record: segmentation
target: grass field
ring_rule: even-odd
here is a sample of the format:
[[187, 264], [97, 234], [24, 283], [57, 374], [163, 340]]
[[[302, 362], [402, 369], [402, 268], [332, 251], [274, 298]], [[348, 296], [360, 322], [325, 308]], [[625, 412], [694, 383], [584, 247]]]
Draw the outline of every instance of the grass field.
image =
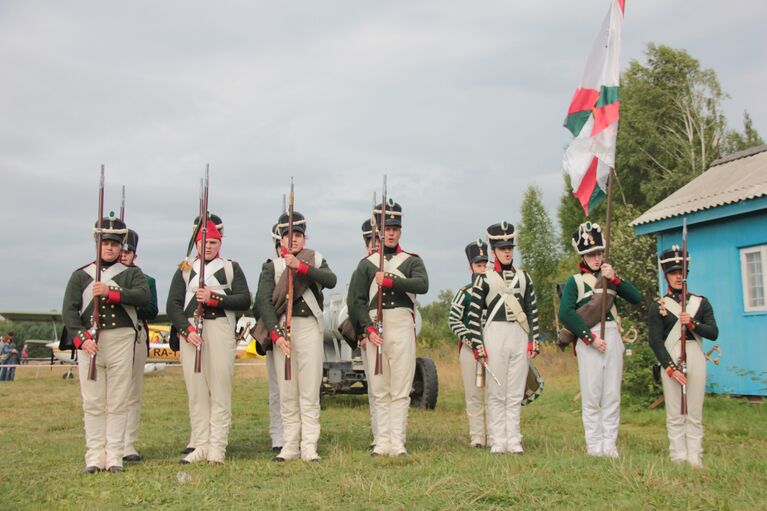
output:
[[[618, 461], [585, 456], [579, 402], [572, 400], [578, 389], [573, 355], [546, 350], [538, 365], [547, 380], [543, 397], [523, 410], [524, 456], [492, 456], [485, 450], [469, 448], [456, 353], [453, 349], [431, 354], [439, 366], [440, 394], [436, 411], [411, 410], [408, 437], [409, 459], [372, 459], [366, 450], [370, 440], [366, 396], [346, 396], [323, 399], [322, 432], [319, 450], [322, 463], [270, 463], [266, 384], [263, 367], [239, 367], [235, 378], [233, 422], [226, 466], [179, 466], [178, 459], [188, 437], [186, 398], [181, 372], [174, 368], [146, 377], [140, 449], [147, 461], [129, 465], [123, 474], [82, 475], [84, 445], [78, 380], [62, 381], [60, 369], [17, 373], [15, 384], [0, 384], [0, 509], [112, 509], [130, 507], [142, 509], [495, 509], [767, 509], [767, 408], [727, 397], [708, 397], [705, 409], [704, 469], [698, 470], [668, 462], [663, 410], [622, 411]], [[184, 470], [192, 480], [179, 482], [177, 474]]]

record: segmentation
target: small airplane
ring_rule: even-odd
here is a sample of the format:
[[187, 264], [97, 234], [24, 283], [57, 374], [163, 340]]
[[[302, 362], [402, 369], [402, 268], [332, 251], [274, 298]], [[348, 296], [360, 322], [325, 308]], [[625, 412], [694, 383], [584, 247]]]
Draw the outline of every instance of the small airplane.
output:
[[[161, 313], [156, 319], [157, 323], [148, 324], [149, 336], [149, 351], [144, 370], [145, 374], [161, 371], [166, 368], [168, 364], [179, 364], [179, 352], [171, 349], [168, 339], [171, 327], [167, 324], [168, 320], [167, 315]], [[25, 341], [32, 343], [43, 343], [52, 351], [51, 364], [55, 360], [65, 364], [75, 364], [76, 362], [74, 350], [60, 350], [59, 345], [59, 337], [57, 322], [61, 322], [61, 314], [56, 310], [48, 312], [0, 312], [0, 316], [7, 320], [16, 321], [51, 321], [53, 341], [33, 340]], [[248, 332], [255, 323], [254, 319], [244, 316], [238, 321], [237, 328], [238, 335], [237, 339], [236, 360], [265, 358], [255, 352], [255, 341], [246, 338], [245, 332]]]

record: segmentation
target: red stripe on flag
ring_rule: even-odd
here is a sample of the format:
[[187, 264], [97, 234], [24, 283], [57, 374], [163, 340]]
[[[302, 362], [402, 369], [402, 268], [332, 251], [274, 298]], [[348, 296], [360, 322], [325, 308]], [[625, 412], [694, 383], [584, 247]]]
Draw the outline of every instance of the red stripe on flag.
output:
[[579, 88], [575, 91], [568, 110], [568, 115], [577, 112], [592, 109], [596, 103], [599, 97], [599, 90]]
[[620, 8], [622, 13], [625, 13], [625, 0], [618, 0], [618, 4]]
[[582, 206], [586, 215], [588, 215], [588, 208], [591, 196], [597, 181], [597, 169], [598, 161], [597, 157], [594, 157], [591, 162], [584, 177], [583, 178], [577, 190], [572, 193], [578, 199]]
[[619, 119], [620, 102], [616, 102], [594, 109], [594, 122], [591, 134], [592, 137], [608, 127]]

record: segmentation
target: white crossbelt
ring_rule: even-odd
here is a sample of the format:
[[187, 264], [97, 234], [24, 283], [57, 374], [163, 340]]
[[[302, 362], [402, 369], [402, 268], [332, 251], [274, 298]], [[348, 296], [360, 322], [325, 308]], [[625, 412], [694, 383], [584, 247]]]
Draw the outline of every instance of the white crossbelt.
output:
[[[94, 263], [83, 269], [91, 278], [91, 282], [87, 285], [82, 294], [82, 306], [80, 312], [81, 316], [84, 312], [93, 301], [93, 285], [96, 279], [96, 264]], [[119, 287], [119, 285], [113, 281], [114, 278], [129, 268], [121, 263], [116, 263], [102, 271], [101, 277], [100, 281], [108, 286]], [[135, 306], [127, 305], [120, 304], [130, 318], [134, 326], [134, 329], [138, 329], [138, 319]]]
[[[224, 291], [232, 289], [233, 271], [233, 266], [231, 261], [227, 259], [217, 258], [205, 264], [205, 288], [214, 291]], [[196, 293], [199, 288], [199, 278], [191, 279], [191, 270], [184, 271], [184, 279], [186, 283], [186, 290], [184, 306], [184, 311], [195, 298]], [[224, 310], [226, 316], [234, 329], [236, 325], [236, 319], [234, 311]], [[215, 274], [223, 268], [225, 271], [226, 282], [221, 284], [215, 276]], [[192, 268], [197, 276], [199, 276], [200, 266], [200, 259], [198, 258], [193, 263]]]

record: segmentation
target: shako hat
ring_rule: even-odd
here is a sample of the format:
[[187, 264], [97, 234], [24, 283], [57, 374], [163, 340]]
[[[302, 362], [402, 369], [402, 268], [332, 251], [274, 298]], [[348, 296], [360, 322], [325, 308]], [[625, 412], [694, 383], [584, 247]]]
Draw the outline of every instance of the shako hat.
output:
[[[293, 211], [293, 231], [305, 234], [306, 230], [306, 219], [302, 214], [296, 211]], [[279, 229], [280, 236], [283, 237], [288, 233], [289, 219], [289, 215], [287, 211], [279, 217], [277, 228]]]
[[133, 229], [128, 229], [127, 235], [123, 244], [123, 250], [136, 253], [139, 240], [139, 236], [136, 231], [132, 230]]
[[279, 229], [278, 228], [279, 224], [274, 224], [271, 231], [271, 236], [276, 245], [279, 246], [281, 238]]
[[[402, 207], [398, 204], [390, 197], [386, 203], [385, 212], [386, 216], [385, 221], [385, 225], [389, 227], [402, 227]], [[381, 221], [381, 207], [380, 202], [375, 208], [373, 212], [376, 217], [379, 229], [383, 224]]]
[[363, 238], [366, 243], [371, 239], [373, 234], [372, 227], [372, 223], [370, 217], [362, 223], [361, 229]]
[[577, 231], [572, 234], [571, 242], [577, 253], [583, 255], [599, 251], [604, 251], [605, 248], [600, 225], [586, 221], [579, 226]]
[[514, 240], [516, 236], [515, 230], [513, 224], [505, 221], [488, 226], [486, 233], [491, 249], [510, 247], [514, 248]]
[[[128, 232], [127, 226], [123, 221], [116, 217], [114, 212], [110, 212], [109, 216], [102, 218], [102, 229], [101, 227], [102, 240], [109, 240], [116, 241], [122, 245]], [[94, 237], [97, 237], [98, 233], [98, 220], [94, 225]]]
[[[673, 245], [672, 247], [663, 251], [659, 257], [659, 263], [664, 274], [677, 270], [683, 270], [683, 254], [679, 245]], [[689, 268], [691, 257], [688, 249], [687, 254], [687, 268], [689, 272]]]
[[488, 245], [482, 239], [477, 239], [477, 240], [469, 244], [465, 247], [465, 252], [469, 263], [471, 264], [484, 262], [488, 262]]

